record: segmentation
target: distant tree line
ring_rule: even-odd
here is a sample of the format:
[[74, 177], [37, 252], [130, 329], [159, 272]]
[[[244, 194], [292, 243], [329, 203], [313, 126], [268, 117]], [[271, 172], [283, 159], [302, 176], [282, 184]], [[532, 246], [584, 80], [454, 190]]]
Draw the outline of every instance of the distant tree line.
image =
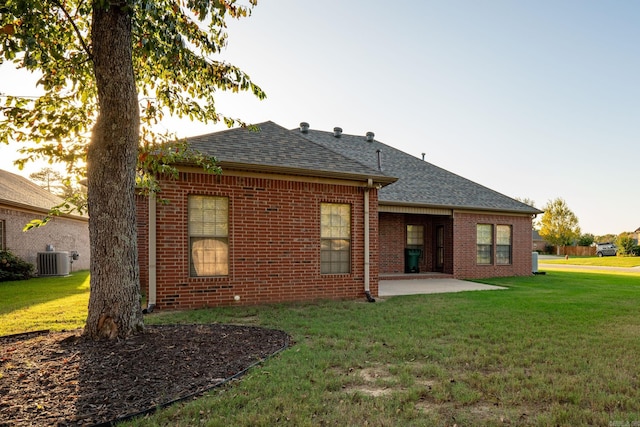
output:
[[[533, 228], [538, 231], [539, 235], [552, 246], [591, 246], [597, 243], [614, 243], [618, 248], [618, 255], [629, 256], [640, 255], [640, 247], [636, 233], [628, 232], [619, 233], [619, 235], [609, 234], [598, 236], [588, 233], [582, 234], [580, 229], [578, 217], [569, 208], [566, 202], [561, 198], [557, 198], [549, 201], [542, 209], [544, 212], [541, 218], [537, 221], [533, 221]], [[534, 201], [528, 198], [517, 198], [519, 201], [535, 207]]]

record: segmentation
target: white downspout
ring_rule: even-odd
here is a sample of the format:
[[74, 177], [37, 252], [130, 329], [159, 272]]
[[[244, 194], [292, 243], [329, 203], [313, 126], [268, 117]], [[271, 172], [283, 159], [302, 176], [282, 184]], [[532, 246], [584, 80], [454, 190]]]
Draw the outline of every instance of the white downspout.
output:
[[156, 255], [156, 196], [152, 192], [149, 196], [148, 241], [148, 258], [149, 264], [148, 268], [149, 278], [148, 276], [149, 284], [148, 306], [145, 311], [148, 313], [152, 312], [156, 304], [156, 278], [157, 280], [156, 271], [157, 264]]
[[369, 192], [373, 185], [372, 179], [368, 179], [367, 187], [364, 190], [364, 290], [366, 297], [369, 302], [376, 302], [371, 296], [370, 289], [370, 227], [369, 218], [370, 214], [369, 201]]

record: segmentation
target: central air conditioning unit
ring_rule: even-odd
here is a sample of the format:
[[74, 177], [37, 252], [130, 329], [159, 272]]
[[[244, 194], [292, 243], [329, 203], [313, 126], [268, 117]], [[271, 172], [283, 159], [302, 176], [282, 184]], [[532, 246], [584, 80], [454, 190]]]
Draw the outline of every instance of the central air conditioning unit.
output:
[[39, 252], [37, 260], [38, 274], [40, 276], [64, 276], [69, 275], [70, 269], [70, 263], [69, 252], [64, 251], [56, 252], [51, 251], [47, 252]]

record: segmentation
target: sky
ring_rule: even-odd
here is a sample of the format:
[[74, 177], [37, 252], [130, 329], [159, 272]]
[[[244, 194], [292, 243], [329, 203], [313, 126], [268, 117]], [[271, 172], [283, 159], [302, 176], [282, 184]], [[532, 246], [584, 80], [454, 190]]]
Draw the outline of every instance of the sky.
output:
[[[636, 166], [640, 151], [640, 2], [632, 0], [549, 0], [527, 1], [503, 0], [327, 0], [323, 1], [261, 0], [250, 18], [229, 22], [229, 43], [221, 58], [243, 69], [268, 95], [262, 102], [248, 94], [219, 94], [217, 111], [253, 124], [269, 120], [292, 130], [305, 120], [312, 129], [331, 131], [338, 125], [347, 134], [363, 135], [372, 130], [377, 140], [431, 162], [436, 165], [509, 196], [533, 200], [539, 210], [552, 199], [562, 198], [577, 216], [582, 232], [603, 235], [636, 230], [640, 225], [640, 196], [635, 191], [640, 179]], [[35, 80], [24, 71], [14, 71], [5, 65], [0, 68], [0, 93], [27, 96], [35, 91]], [[169, 120], [162, 125], [184, 137], [222, 130], [224, 126]], [[11, 163], [16, 157], [16, 145], [0, 146], [0, 168], [18, 173]]]

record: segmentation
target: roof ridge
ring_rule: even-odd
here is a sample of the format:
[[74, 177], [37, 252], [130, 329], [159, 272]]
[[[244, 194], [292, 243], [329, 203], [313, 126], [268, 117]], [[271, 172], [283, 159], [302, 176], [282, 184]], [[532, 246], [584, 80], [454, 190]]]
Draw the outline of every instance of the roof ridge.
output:
[[0, 201], [10, 202], [41, 209], [50, 209], [55, 206], [64, 202], [63, 199], [41, 187], [30, 180], [20, 175], [1, 169], [0, 170]]
[[253, 134], [241, 134], [248, 129], [240, 127], [190, 137], [186, 138], [192, 147], [206, 154], [215, 156], [221, 163], [254, 165], [264, 167], [281, 167], [297, 171], [303, 170], [329, 173], [343, 176], [352, 175], [376, 177], [385, 181], [394, 182], [396, 178], [337, 151], [328, 149], [324, 146], [284, 127], [272, 121], [265, 121], [253, 125], [263, 132], [264, 138], [257, 132]]

